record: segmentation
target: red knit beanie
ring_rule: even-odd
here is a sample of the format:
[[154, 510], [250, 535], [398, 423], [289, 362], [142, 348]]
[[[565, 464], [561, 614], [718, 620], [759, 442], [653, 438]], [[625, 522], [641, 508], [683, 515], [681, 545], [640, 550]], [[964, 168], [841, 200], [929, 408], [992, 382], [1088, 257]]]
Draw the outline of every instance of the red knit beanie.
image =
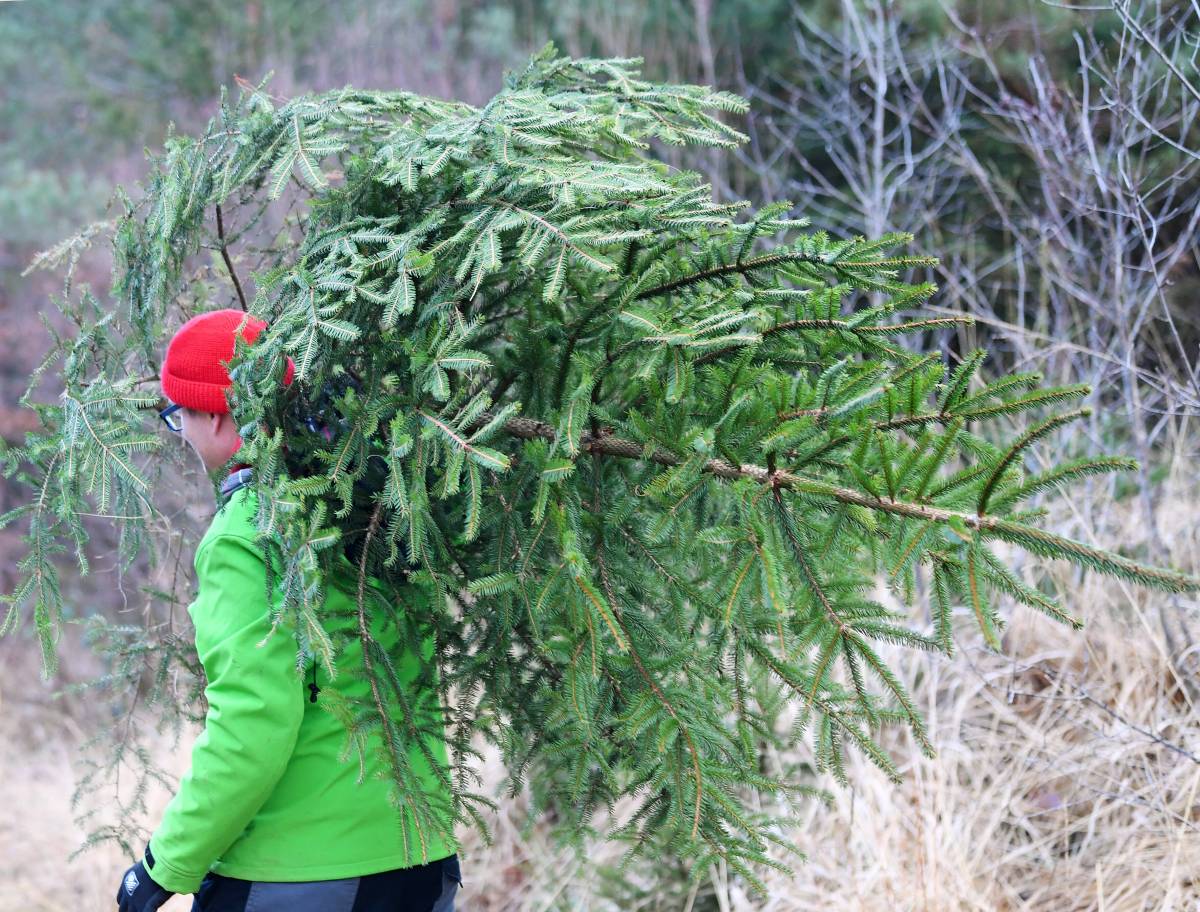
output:
[[[172, 402], [199, 411], [224, 414], [230, 410], [225, 393], [231, 382], [226, 365], [234, 355], [234, 333], [245, 320], [241, 335], [249, 343], [253, 343], [267, 323], [236, 309], [223, 309], [197, 315], [182, 325], [169, 342], [160, 374], [163, 395]], [[291, 384], [294, 373], [294, 364], [289, 356], [283, 381], [284, 385]]]

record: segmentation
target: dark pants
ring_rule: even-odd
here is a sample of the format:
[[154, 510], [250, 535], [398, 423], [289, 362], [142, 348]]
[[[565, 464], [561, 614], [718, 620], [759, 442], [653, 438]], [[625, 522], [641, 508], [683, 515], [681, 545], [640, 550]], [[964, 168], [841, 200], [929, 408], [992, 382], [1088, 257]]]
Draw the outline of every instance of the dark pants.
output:
[[194, 897], [192, 912], [454, 912], [455, 897], [461, 881], [458, 856], [453, 856], [419, 866], [342, 879], [305, 882], [277, 882], [240, 880], [210, 872], [204, 879]]

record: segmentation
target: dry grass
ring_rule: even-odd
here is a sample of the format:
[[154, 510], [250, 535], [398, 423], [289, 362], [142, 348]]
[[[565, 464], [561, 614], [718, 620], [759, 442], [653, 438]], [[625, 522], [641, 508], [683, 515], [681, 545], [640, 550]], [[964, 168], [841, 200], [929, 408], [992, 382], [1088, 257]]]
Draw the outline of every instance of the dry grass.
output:
[[[543, 826], [523, 827], [525, 801], [504, 802], [504, 813], [492, 820], [496, 844], [486, 848], [470, 833], [462, 856], [465, 881], [459, 908], [473, 912], [565, 909], [784, 910], [1200, 910], [1200, 714], [1168, 662], [1158, 619], [1160, 611], [1195, 610], [1195, 601], [1182, 600], [1173, 610], [1165, 598], [1090, 575], [1078, 586], [1069, 567], [1060, 567], [1062, 584], [1073, 587], [1072, 608], [1088, 622], [1078, 634], [1024, 608], [1011, 614], [1002, 657], [986, 653], [966, 617], [959, 619], [959, 654], [952, 660], [891, 651], [926, 718], [939, 756], [926, 760], [903, 730], [890, 733], [884, 745], [898, 761], [906, 781], [896, 788], [857, 753], [847, 763], [853, 791], [823, 782], [837, 797], [832, 808], [813, 803], [791, 838], [810, 857], [791, 880], [769, 871], [770, 899], [756, 899], [724, 871], [712, 870], [690, 898], [676, 884], [645, 876], [640, 900], [604, 898], [596, 866], [621, 854], [617, 846], [598, 845], [586, 865], [549, 845]], [[110, 909], [118, 875], [129, 862], [112, 846], [97, 847], [66, 863], [83, 838], [69, 807], [79, 744], [101, 724], [96, 704], [77, 696], [53, 702], [27, 642], [0, 641], [0, 911]], [[1172, 510], [1173, 528], [1165, 528], [1176, 567], [1197, 567], [1197, 510]], [[173, 750], [167, 737], [150, 742], [176, 774], [186, 769], [190, 737]], [[88, 677], [94, 661], [67, 643], [70, 680]], [[1099, 540], [1114, 541], [1128, 516], [1116, 508], [1100, 514], [1114, 527], [1097, 532]], [[484, 779], [495, 784], [502, 778], [498, 758], [490, 752]], [[150, 798], [152, 818], [169, 797], [163, 793]], [[165, 909], [187, 910], [191, 901], [178, 896]], [[1179, 487], [1177, 504], [1196, 493]]]

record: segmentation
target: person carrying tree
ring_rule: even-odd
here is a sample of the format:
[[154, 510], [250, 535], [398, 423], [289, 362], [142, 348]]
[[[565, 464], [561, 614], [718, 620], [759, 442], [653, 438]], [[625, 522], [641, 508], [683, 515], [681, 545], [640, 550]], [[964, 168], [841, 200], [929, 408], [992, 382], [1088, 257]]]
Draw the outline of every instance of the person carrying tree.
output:
[[[137, 203], [121, 190], [122, 215], [85, 228], [41, 259], [67, 268], [106, 231], [115, 251], [111, 303], [83, 290], [59, 307], [81, 331], [56, 338], [36, 377], [54, 378], [57, 404], [35, 402], [39, 428], [0, 462], [33, 496], [0, 521], [28, 520], [28, 547], [0, 631], [16, 630], [28, 602], [48, 677], [67, 608], [55, 555], [70, 548], [86, 569], [89, 515], [119, 522], [121, 570], [157, 553], [162, 435], [141, 428], [156, 373], [185, 437], [213, 473], [234, 467], [221, 510], [197, 551], [200, 596], [190, 607], [211, 706], [189, 773], [123, 888], [124, 910], [153, 909], [168, 892], [199, 892], [196, 908], [380, 909], [375, 892], [399, 892], [391, 907], [427, 909], [458, 890], [456, 826], [488, 834], [489, 797], [470, 787], [477, 737], [497, 747], [509, 796], [529, 788], [528, 815], [581, 855], [595, 837], [628, 846], [620, 867], [667, 860], [695, 886], [716, 864], [765, 900], [771, 892], [757, 872], [805, 855], [801, 835], [824, 773], [848, 787], [848, 750], [901, 784], [891, 727], [902, 724], [927, 759], [937, 747], [890, 647], [954, 655], [963, 620], [1002, 654], [1006, 599], [1080, 629], [1042, 568], [1010, 568], [1009, 547], [1171, 593], [1197, 592], [1200, 579], [1059, 534], [1046, 494], [1137, 463], [1079, 450], [1059, 433], [1107, 400], [1086, 384], [1046, 385], [1040, 371], [984, 371], [987, 349], [974, 348], [955, 366], [924, 336], [974, 324], [971, 314], [925, 314], [938, 259], [906, 253], [911, 234], [840, 238], [809, 227], [791, 201], [718, 201], [700, 174], [662, 161], [659, 144], [733, 150], [749, 138], [726, 121], [749, 102], [711, 87], [646, 81], [637, 58], [565, 59], [548, 43], [483, 107], [392, 90], [343, 89], [282, 99], [248, 83], [197, 136], [170, 134]], [[132, 715], [145, 659], [192, 664], [157, 632], [90, 619], [121, 692], [113, 710]], [[197, 277], [237, 295], [241, 309], [185, 325], [160, 363], [156, 348]], [[250, 319], [224, 225], [264, 235], [253, 304], [270, 328]], [[121, 743], [103, 773], [148, 766]], [[154, 709], [171, 720], [180, 701], [156, 686]], [[294, 214], [282, 233], [262, 217], [273, 203]], [[1065, 449], [1038, 465], [1034, 448], [1052, 440]], [[127, 822], [90, 839], [126, 838]]]
[[[352, 634], [337, 655], [335, 679], [319, 684], [315, 659], [299, 674], [293, 631], [276, 619], [280, 600], [276, 574], [268, 591], [268, 557], [256, 540], [256, 496], [250, 484], [253, 467], [233, 461], [242, 443], [226, 397], [236, 332], [252, 344], [267, 324], [236, 309], [207, 312], [188, 320], [171, 339], [160, 371], [162, 391], [169, 403], [160, 415], [195, 450], [208, 473], [229, 472], [220, 485], [221, 503], [194, 556], [199, 594], [187, 609], [194, 624], [196, 649], [207, 678], [205, 726], [194, 745], [190, 766], [139, 861], [124, 872], [116, 899], [121, 912], [152, 912], [175, 893], [194, 894], [193, 912], [239, 912], [250, 909], [295, 912], [445, 912], [452, 909], [461, 878], [456, 848], [405, 807], [399, 816], [390, 798], [384, 759], [374, 750], [362, 750], [359, 763], [344, 759], [345, 729], [336, 711], [370, 699], [369, 681], [352, 673], [362, 658], [361, 645]], [[417, 682], [418, 656], [403, 644], [397, 629], [373, 620], [375, 641], [391, 652], [402, 680], [411, 684], [413, 713], [426, 713], [419, 729], [426, 743], [410, 738], [407, 758], [431, 805], [449, 812], [447, 757], [436, 691]], [[362, 616], [358, 570], [344, 554], [337, 559], [341, 571], [325, 581], [325, 624], [331, 638], [356, 630]], [[389, 595], [373, 576], [368, 586], [419, 630], [426, 592], [416, 585]], [[291, 384], [295, 367], [288, 358], [283, 384]], [[431, 636], [423, 640], [426, 662], [434, 650]]]

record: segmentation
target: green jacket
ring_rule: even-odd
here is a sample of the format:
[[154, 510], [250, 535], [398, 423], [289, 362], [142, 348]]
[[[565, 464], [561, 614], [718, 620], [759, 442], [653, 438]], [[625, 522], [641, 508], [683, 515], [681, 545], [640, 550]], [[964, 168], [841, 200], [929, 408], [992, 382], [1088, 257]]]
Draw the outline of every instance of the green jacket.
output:
[[[398, 648], [396, 624], [384, 622], [389, 612], [378, 607], [368, 615], [372, 633], [393, 659], [415, 723], [423, 727], [425, 747], [400, 712], [396, 714], [396, 734], [407, 748], [407, 760], [443, 825], [416, 827], [414, 815], [403, 802], [404, 833], [391, 797], [392, 780], [380, 737], [374, 730], [362, 754], [349, 744], [345, 727], [331, 709], [375, 713], [369, 684], [362, 676], [354, 567], [342, 557], [342, 572], [325, 583], [324, 628], [336, 643], [345, 635], [332, 682], [319, 664], [297, 669], [297, 645], [292, 629], [281, 624], [272, 632], [271, 612], [279, 603], [267, 605], [265, 554], [255, 542], [255, 494], [242, 486], [222, 505], [197, 549], [194, 562], [200, 589], [188, 611], [194, 625], [197, 651], [206, 673], [208, 709], [204, 729], [194, 744], [190, 766], [150, 841], [152, 864], [142, 859], [152, 878], [168, 891], [193, 894], [208, 871], [244, 880], [307, 881], [345, 878], [431, 862], [451, 855], [457, 848], [437, 834], [449, 819], [449, 788], [437, 777], [425, 751], [448, 777], [447, 751], [436, 689], [412, 689], [420, 663], [409, 647]], [[400, 591], [403, 604], [393, 604], [399, 616], [419, 620], [430, 604], [428, 588], [414, 584]], [[433, 656], [433, 637], [422, 627], [424, 656]], [[315, 704], [310, 698], [315, 667], [319, 691]]]

